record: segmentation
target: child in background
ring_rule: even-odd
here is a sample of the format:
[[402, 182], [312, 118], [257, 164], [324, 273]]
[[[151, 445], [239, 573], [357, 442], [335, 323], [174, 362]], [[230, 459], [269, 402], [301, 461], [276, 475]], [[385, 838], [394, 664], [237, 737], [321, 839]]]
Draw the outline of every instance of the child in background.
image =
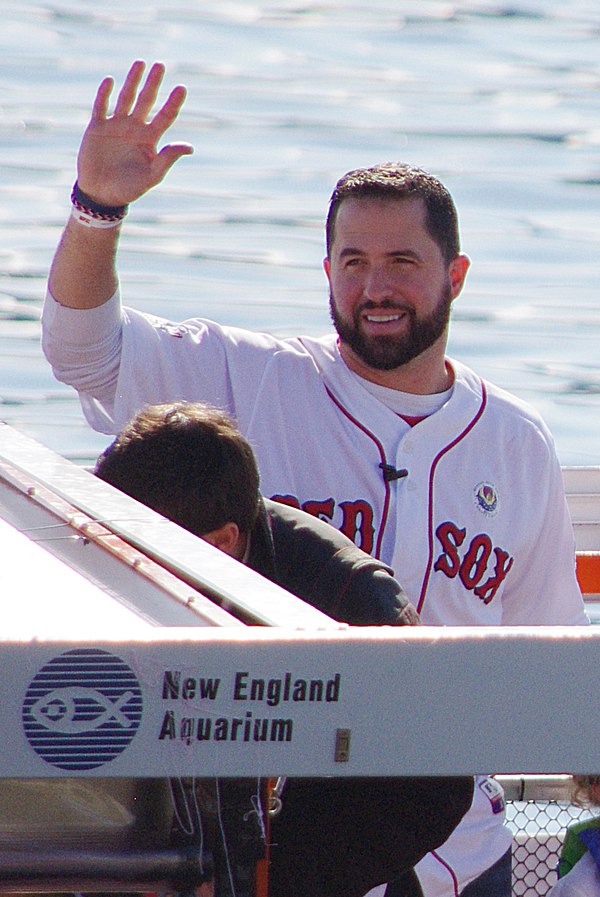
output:
[[[547, 897], [600, 897], [600, 815], [572, 825], [568, 828], [559, 863], [559, 880], [549, 893]], [[600, 776], [574, 775], [573, 782], [575, 787], [573, 802], [580, 806], [591, 806], [600, 807]]]

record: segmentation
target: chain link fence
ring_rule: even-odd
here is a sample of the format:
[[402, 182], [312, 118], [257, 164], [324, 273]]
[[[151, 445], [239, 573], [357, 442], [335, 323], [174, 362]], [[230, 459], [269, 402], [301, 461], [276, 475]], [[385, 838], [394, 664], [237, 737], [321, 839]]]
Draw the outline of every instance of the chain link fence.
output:
[[557, 879], [557, 865], [567, 827], [577, 821], [591, 817], [594, 813], [571, 803], [571, 776], [497, 776], [504, 788], [507, 801], [507, 823], [513, 833], [513, 897], [544, 897]]

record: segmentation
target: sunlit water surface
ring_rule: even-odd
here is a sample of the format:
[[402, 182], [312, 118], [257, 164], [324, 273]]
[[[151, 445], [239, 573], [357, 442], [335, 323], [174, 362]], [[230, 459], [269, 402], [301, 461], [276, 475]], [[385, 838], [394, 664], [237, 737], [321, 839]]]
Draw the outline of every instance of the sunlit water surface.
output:
[[196, 154], [182, 160], [161, 186], [134, 206], [124, 230], [119, 261], [126, 302], [177, 319], [197, 314], [280, 334], [324, 332], [330, 328], [322, 267], [324, 214], [333, 183], [346, 169], [400, 158], [432, 170], [450, 186], [460, 209], [464, 249], [473, 261], [465, 291], [455, 305], [450, 351], [490, 378], [536, 405], [554, 432], [562, 464], [600, 464], [600, 153], [600, 5], [584, 0], [517, 0], [513, 3], [364, 0], [229, 2], [199, 0], [23, 2], [0, 0], [0, 417], [81, 464], [93, 459], [108, 441], [85, 425], [73, 392], [55, 382], [39, 349], [39, 314], [50, 260], [68, 211], [77, 148], [98, 82], [108, 72], [121, 79], [133, 58], [162, 59], [168, 66], [167, 85], [184, 82], [190, 96], [172, 137], [193, 142]]

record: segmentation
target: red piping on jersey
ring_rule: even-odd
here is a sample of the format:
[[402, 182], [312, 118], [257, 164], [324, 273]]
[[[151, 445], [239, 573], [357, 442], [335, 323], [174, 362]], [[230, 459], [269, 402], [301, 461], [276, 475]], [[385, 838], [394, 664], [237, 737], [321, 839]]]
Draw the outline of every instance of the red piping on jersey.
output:
[[[379, 452], [382, 464], [386, 464], [387, 462], [383, 446], [376, 436], [348, 412], [331, 391], [324, 383], [326, 391], [330, 398], [342, 413], [358, 428], [369, 438], [373, 441]], [[388, 482], [384, 482], [385, 496], [380, 526], [374, 550], [371, 554], [378, 559], [380, 559], [381, 545], [389, 511], [390, 499], [390, 486]]]
[[433, 563], [433, 485], [436, 468], [443, 457], [468, 435], [475, 426], [481, 417], [487, 404], [487, 393], [484, 382], [480, 380], [482, 392], [481, 404], [477, 413], [461, 433], [443, 449], [437, 455], [433, 461], [430, 469], [428, 493], [428, 532], [429, 556], [417, 607], [417, 612], [421, 612], [424, 602]]
[[459, 897], [459, 893], [458, 880], [455, 873], [450, 865], [434, 850], [432, 850], [431, 855], [448, 871], [451, 876], [452, 880], [454, 897]]

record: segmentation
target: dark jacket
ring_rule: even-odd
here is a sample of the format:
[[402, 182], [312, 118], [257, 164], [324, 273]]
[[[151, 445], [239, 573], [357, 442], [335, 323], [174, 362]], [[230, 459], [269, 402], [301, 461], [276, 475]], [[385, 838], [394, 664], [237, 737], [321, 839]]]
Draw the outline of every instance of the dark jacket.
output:
[[362, 551], [333, 526], [298, 509], [263, 498], [257, 522], [252, 532], [248, 565], [283, 588], [337, 620], [355, 625], [408, 625], [417, 621], [417, 614], [400, 585], [393, 577], [391, 568]]
[[[248, 811], [257, 788], [256, 780], [221, 780], [221, 827], [229, 848], [225, 856], [221, 837], [215, 840], [215, 897], [232, 897], [231, 876], [235, 881], [235, 897], [255, 897], [254, 879], [251, 870], [255, 861], [269, 854], [269, 897], [360, 897], [376, 885], [397, 878], [401, 894], [419, 894], [418, 883], [410, 869], [428, 852], [444, 842], [471, 804], [473, 789], [472, 777], [372, 778], [293, 778], [286, 781], [282, 797], [282, 813], [270, 819], [264, 806], [263, 818], [267, 826], [262, 844], [257, 815]], [[251, 537], [248, 566], [337, 620], [357, 625], [402, 624], [419, 620], [416, 612], [387, 566], [365, 554], [330, 524], [290, 507], [265, 499]]]

